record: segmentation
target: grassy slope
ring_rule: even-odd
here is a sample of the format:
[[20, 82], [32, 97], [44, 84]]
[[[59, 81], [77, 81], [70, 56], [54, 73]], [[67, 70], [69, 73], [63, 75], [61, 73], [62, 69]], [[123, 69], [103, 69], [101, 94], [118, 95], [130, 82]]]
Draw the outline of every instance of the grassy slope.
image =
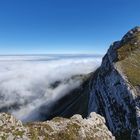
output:
[[136, 33], [131, 39], [124, 43], [122, 43], [122, 48], [121, 46], [118, 50], [118, 56], [119, 62], [124, 73], [128, 78], [129, 82], [134, 86], [140, 86], [140, 42], [139, 44], [140, 40], [140, 33]]

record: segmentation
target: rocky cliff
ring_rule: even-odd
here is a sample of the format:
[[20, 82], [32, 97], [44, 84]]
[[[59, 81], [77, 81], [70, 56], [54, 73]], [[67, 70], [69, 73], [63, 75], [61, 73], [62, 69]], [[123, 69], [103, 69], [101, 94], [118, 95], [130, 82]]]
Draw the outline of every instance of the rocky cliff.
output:
[[20, 121], [16, 120], [13, 116], [3, 113], [1, 114], [0, 115], [0, 139], [3, 140], [53, 140], [82, 140], [102, 140], [100, 139], [107, 140], [113, 140], [115, 139], [112, 135], [110, 131], [108, 129], [105, 124], [105, 119], [99, 115], [95, 113], [91, 113], [89, 117], [87, 119], [83, 119], [80, 115], [75, 115], [73, 116], [69, 119], [57, 117], [50, 121], [29, 123], [25, 125], [23, 125]]
[[100, 114], [106, 118], [107, 125], [112, 132], [116, 137], [116, 139], [124, 140], [135, 139], [140, 139], [139, 133], [140, 129], [140, 73], [140, 27], [136, 27], [131, 30], [123, 37], [121, 41], [114, 42], [110, 47], [107, 53], [103, 58], [101, 66], [96, 71], [90, 82], [90, 94], [89, 109], [89, 113], [94, 111]]

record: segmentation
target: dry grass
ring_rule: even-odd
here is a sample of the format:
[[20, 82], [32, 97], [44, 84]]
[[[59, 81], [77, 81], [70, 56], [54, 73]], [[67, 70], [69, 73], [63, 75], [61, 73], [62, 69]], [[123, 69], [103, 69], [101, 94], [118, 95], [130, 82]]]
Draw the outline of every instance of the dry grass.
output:
[[118, 59], [121, 65], [122, 69], [124, 73], [128, 78], [128, 79], [133, 86], [140, 86], [140, 42], [139, 44], [140, 40], [140, 33], [138, 33], [134, 35], [133, 38], [132, 38], [128, 41], [126, 41], [128, 42], [121, 45], [123, 46], [119, 48], [117, 52], [118, 52]]

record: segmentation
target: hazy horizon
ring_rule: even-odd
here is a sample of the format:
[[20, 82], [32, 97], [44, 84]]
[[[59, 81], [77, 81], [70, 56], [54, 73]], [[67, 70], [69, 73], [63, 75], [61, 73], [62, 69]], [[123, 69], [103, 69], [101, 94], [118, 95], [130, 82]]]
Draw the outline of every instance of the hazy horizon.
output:
[[41, 54], [37, 53], [31, 54], [30, 53], [20, 54], [14, 54], [10, 53], [12, 54], [0, 54], [0, 56], [40, 56], [38, 55], [47, 56], [47, 55], [50, 56], [56, 55], [61, 56], [100, 56], [98, 57], [103, 56], [106, 54], [99, 54], [95, 53], [97, 54], [91, 53], [47, 53], [49, 54], [41, 53], [43, 54], [39, 53]]

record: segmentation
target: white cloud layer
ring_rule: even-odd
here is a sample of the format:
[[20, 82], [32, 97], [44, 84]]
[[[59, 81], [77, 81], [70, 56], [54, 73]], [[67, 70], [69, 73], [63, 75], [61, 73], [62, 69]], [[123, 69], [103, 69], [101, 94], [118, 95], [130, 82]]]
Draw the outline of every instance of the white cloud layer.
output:
[[[80, 81], [76, 80], [77, 81], [70, 80], [67, 82], [63, 82], [67, 79], [74, 75], [85, 74], [89, 73], [95, 70], [99, 66], [101, 61], [101, 57], [91, 57], [86, 56], [82, 57], [69, 56], [71, 57], [61, 56], [62, 57], [54, 56], [0, 56], [0, 110], [4, 110], [8, 107], [8, 112], [10, 112], [14, 115], [19, 119], [28, 121], [27, 118], [32, 121], [32, 116], [29, 115], [37, 108], [43, 104], [49, 102], [53, 101], [64, 94], [71, 90], [80, 84]], [[50, 85], [57, 81], [61, 81], [61, 84], [57, 88], [53, 89]]]

